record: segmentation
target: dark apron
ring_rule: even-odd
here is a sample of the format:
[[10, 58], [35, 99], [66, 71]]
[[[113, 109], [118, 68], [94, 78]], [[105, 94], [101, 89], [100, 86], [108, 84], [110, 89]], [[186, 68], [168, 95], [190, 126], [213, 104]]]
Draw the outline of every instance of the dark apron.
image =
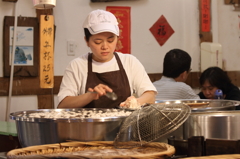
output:
[[87, 105], [86, 104], [85, 108], [114, 108], [118, 106], [122, 102], [126, 100], [131, 94], [129, 82], [125, 71], [117, 53], [114, 53], [115, 56], [119, 67], [119, 70], [115, 71], [102, 73], [98, 73], [92, 72], [92, 53], [88, 55], [88, 74], [85, 91], [87, 92], [88, 88], [93, 88], [99, 84], [104, 84], [108, 86], [117, 94], [118, 98], [118, 99], [114, 101], [110, 99], [105, 96], [101, 96], [98, 100], [94, 100]]

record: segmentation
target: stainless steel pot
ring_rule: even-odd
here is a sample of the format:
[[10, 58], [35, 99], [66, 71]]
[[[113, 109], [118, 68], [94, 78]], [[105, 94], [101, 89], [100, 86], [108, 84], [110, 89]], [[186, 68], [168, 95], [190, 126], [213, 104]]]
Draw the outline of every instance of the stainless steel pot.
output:
[[108, 111], [113, 112], [118, 112], [122, 111], [127, 112], [127, 110], [111, 109], [100, 109], [92, 108], [94, 109], [88, 108], [90, 109], [45, 109], [33, 110], [16, 112], [10, 114], [10, 119], [15, 120], [17, 128], [18, 137], [22, 147], [37, 145], [50, 144], [64, 142], [68, 140], [85, 141], [113, 141], [119, 131], [122, 121], [128, 116], [108, 117], [81, 118], [57, 118], [53, 119], [47, 118], [38, 118], [30, 117], [29, 113], [30, 114], [39, 112], [44, 113], [51, 112], [55, 113], [60, 112], [77, 112], [86, 110], [87, 111], [92, 110], [90, 111], [104, 112]]
[[200, 99], [196, 100], [192, 99], [182, 99], [180, 100], [158, 100], [154, 103], [174, 104], [172, 103], [182, 103], [190, 106], [191, 108], [191, 112], [205, 112], [210, 111], [227, 110], [234, 110], [237, 108], [235, 107], [240, 105], [240, 101], [230, 100], [220, 100], [204, 99]]
[[204, 136], [205, 138], [209, 138], [232, 139], [240, 139], [240, 127], [239, 123], [240, 119], [240, 111], [235, 110], [236, 106], [240, 106], [240, 101], [226, 100], [209, 100], [205, 99], [195, 100], [191, 100], [185, 99], [187, 100], [168, 100], [156, 101], [156, 103], [162, 103], [166, 104], [179, 103], [189, 104], [190, 105], [196, 103], [203, 104], [196, 107], [191, 107], [191, 113], [187, 120], [183, 124], [178, 130], [177, 132], [174, 132], [168, 135], [165, 139], [165, 141], [167, 137], [174, 136], [178, 139], [187, 139], [193, 136]]
[[193, 136], [203, 136], [206, 138], [212, 139], [216, 138], [214, 139], [239, 140], [240, 138], [240, 123], [239, 125], [240, 117], [240, 111], [236, 110], [237, 111], [222, 111], [208, 112], [204, 112], [192, 113], [188, 118], [183, 125], [183, 138], [186, 139]]

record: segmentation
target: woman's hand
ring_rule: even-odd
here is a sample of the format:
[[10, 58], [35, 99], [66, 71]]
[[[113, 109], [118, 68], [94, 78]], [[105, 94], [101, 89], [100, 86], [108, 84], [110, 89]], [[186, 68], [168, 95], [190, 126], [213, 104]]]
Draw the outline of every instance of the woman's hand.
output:
[[60, 104], [59, 102], [58, 108], [78, 108], [83, 107], [90, 103], [91, 101], [99, 99], [99, 97], [105, 95], [107, 91], [108, 92], [112, 92], [112, 89], [108, 87], [109, 86], [103, 84], [99, 84], [92, 89], [93, 88], [88, 88], [88, 92], [80, 95], [78, 96], [68, 96], [64, 98], [61, 102]]
[[127, 98], [124, 102], [120, 103], [120, 107], [132, 108], [139, 107], [140, 107], [140, 103], [138, 102], [137, 98], [133, 97], [135, 96], [131, 96]]
[[107, 85], [101, 84], [99, 84], [96, 86], [92, 89], [93, 88], [88, 88], [88, 92], [90, 92], [92, 97], [93, 97], [94, 100], [96, 100], [100, 98], [101, 96], [106, 95], [106, 92], [112, 92], [113, 90], [109, 87]]
[[154, 91], [148, 91], [144, 92], [139, 98], [137, 98], [133, 96], [128, 97], [124, 102], [120, 103], [120, 107], [132, 108], [136, 108], [141, 106], [147, 103], [155, 103], [155, 98], [156, 92]]

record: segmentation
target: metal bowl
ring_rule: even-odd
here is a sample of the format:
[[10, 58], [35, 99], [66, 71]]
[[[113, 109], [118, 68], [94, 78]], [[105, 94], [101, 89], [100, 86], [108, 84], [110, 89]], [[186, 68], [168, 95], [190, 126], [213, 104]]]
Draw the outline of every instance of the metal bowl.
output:
[[191, 107], [191, 111], [192, 113], [197, 112], [216, 111], [221, 110], [234, 110], [237, 108], [235, 107], [240, 105], [240, 101], [230, 100], [222, 100], [204, 99], [195, 100], [187, 99], [183, 99], [181, 100], [159, 100], [155, 102], [160, 104], [162, 103], [167, 104], [178, 103], [182, 103], [187, 105]]
[[71, 140], [76, 141], [113, 141], [119, 131], [122, 121], [129, 115], [117, 116], [95, 117], [88, 117], [84, 116], [78, 117], [73, 117], [71, 116], [67, 118], [65, 117], [57, 118], [37, 117], [32, 117], [31, 114], [36, 113], [77, 113], [81, 111], [94, 111], [100, 113], [111, 112], [120, 113], [124, 111], [124, 113], [131, 112], [126, 110], [114, 109], [81, 108], [79, 109], [43, 109], [23, 111], [11, 113], [9, 118], [15, 120], [17, 128], [18, 137], [22, 147], [37, 145], [50, 144], [64, 142]]

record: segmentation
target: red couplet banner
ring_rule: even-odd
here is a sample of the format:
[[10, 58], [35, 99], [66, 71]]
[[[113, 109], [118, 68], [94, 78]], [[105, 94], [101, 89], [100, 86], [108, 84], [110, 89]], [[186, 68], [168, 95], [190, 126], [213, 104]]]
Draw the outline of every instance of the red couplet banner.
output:
[[201, 0], [201, 28], [202, 32], [210, 32], [211, 21], [210, 8], [210, 0]]
[[116, 51], [121, 52], [127, 54], [131, 54], [131, 49], [130, 32], [131, 27], [130, 14], [130, 9], [132, 8], [128, 7], [111, 6], [107, 6], [106, 9], [108, 11], [112, 13], [116, 16], [117, 19], [119, 24], [120, 34], [118, 43], [116, 49]]

